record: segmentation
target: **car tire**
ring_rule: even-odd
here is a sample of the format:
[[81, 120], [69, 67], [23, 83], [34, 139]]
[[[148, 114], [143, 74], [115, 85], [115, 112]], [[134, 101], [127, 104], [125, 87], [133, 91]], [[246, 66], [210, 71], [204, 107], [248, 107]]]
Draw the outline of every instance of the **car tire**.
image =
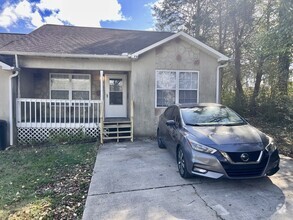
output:
[[159, 133], [159, 129], [157, 129], [157, 139], [158, 147], [162, 149], [166, 148], [162, 141], [161, 137]]
[[191, 176], [191, 174], [187, 171], [186, 164], [185, 156], [183, 150], [184, 149], [180, 146], [177, 151], [177, 164], [179, 173], [182, 178], [187, 179], [185, 178], [190, 178]]

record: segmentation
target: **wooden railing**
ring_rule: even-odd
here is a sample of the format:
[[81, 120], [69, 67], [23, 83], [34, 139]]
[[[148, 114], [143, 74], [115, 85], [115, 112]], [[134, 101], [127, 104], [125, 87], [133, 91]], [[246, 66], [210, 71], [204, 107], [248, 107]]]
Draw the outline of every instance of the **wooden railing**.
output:
[[33, 127], [54, 128], [63, 127], [67, 128], [86, 127], [95, 127], [100, 126], [100, 120], [102, 101], [98, 100], [71, 100], [49, 99], [33, 99], [19, 98], [16, 100], [17, 118], [17, 127]]

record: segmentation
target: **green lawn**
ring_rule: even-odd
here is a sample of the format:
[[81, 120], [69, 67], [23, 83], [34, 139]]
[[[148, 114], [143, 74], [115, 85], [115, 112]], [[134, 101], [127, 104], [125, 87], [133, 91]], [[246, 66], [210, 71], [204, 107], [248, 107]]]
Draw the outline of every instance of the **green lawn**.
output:
[[98, 143], [86, 143], [88, 144], [65, 145], [45, 147], [14, 148], [4, 151], [0, 151], [0, 219], [38, 219], [41, 217], [52, 219], [76, 219], [81, 217], [94, 164], [97, 151]]

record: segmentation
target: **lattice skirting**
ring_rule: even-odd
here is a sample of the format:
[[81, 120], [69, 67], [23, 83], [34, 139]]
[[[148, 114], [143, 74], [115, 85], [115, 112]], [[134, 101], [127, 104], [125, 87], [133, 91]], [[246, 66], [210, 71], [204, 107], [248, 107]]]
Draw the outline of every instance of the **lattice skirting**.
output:
[[17, 129], [18, 139], [18, 143], [21, 144], [25, 144], [40, 143], [47, 142], [51, 140], [62, 140], [62, 138], [65, 140], [81, 140], [85, 138], [98, 138], [100, 133], [99, 127], [93, 128], [24, 128], [20, 127], [18, 128]]

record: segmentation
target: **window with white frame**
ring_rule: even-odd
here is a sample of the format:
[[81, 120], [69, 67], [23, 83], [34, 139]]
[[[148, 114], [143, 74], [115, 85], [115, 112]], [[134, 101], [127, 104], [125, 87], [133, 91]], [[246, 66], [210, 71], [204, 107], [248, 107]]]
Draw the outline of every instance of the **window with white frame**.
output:
[[59, 99], [80, 100], [90, 100], [90, 90], [91, 86], [90, 85], [91, 80], [89, 74], [75, 74], [51, 73], [50, 76], [50, 95], [51, 99]]
[[199, 73], [196, 71], [186, 71], [164, 70], [156, 70], [156, 107], [166, 107], [173, 104], [178, 103], [183, 104], [194, 103], [198, 103], [198, 81]]

